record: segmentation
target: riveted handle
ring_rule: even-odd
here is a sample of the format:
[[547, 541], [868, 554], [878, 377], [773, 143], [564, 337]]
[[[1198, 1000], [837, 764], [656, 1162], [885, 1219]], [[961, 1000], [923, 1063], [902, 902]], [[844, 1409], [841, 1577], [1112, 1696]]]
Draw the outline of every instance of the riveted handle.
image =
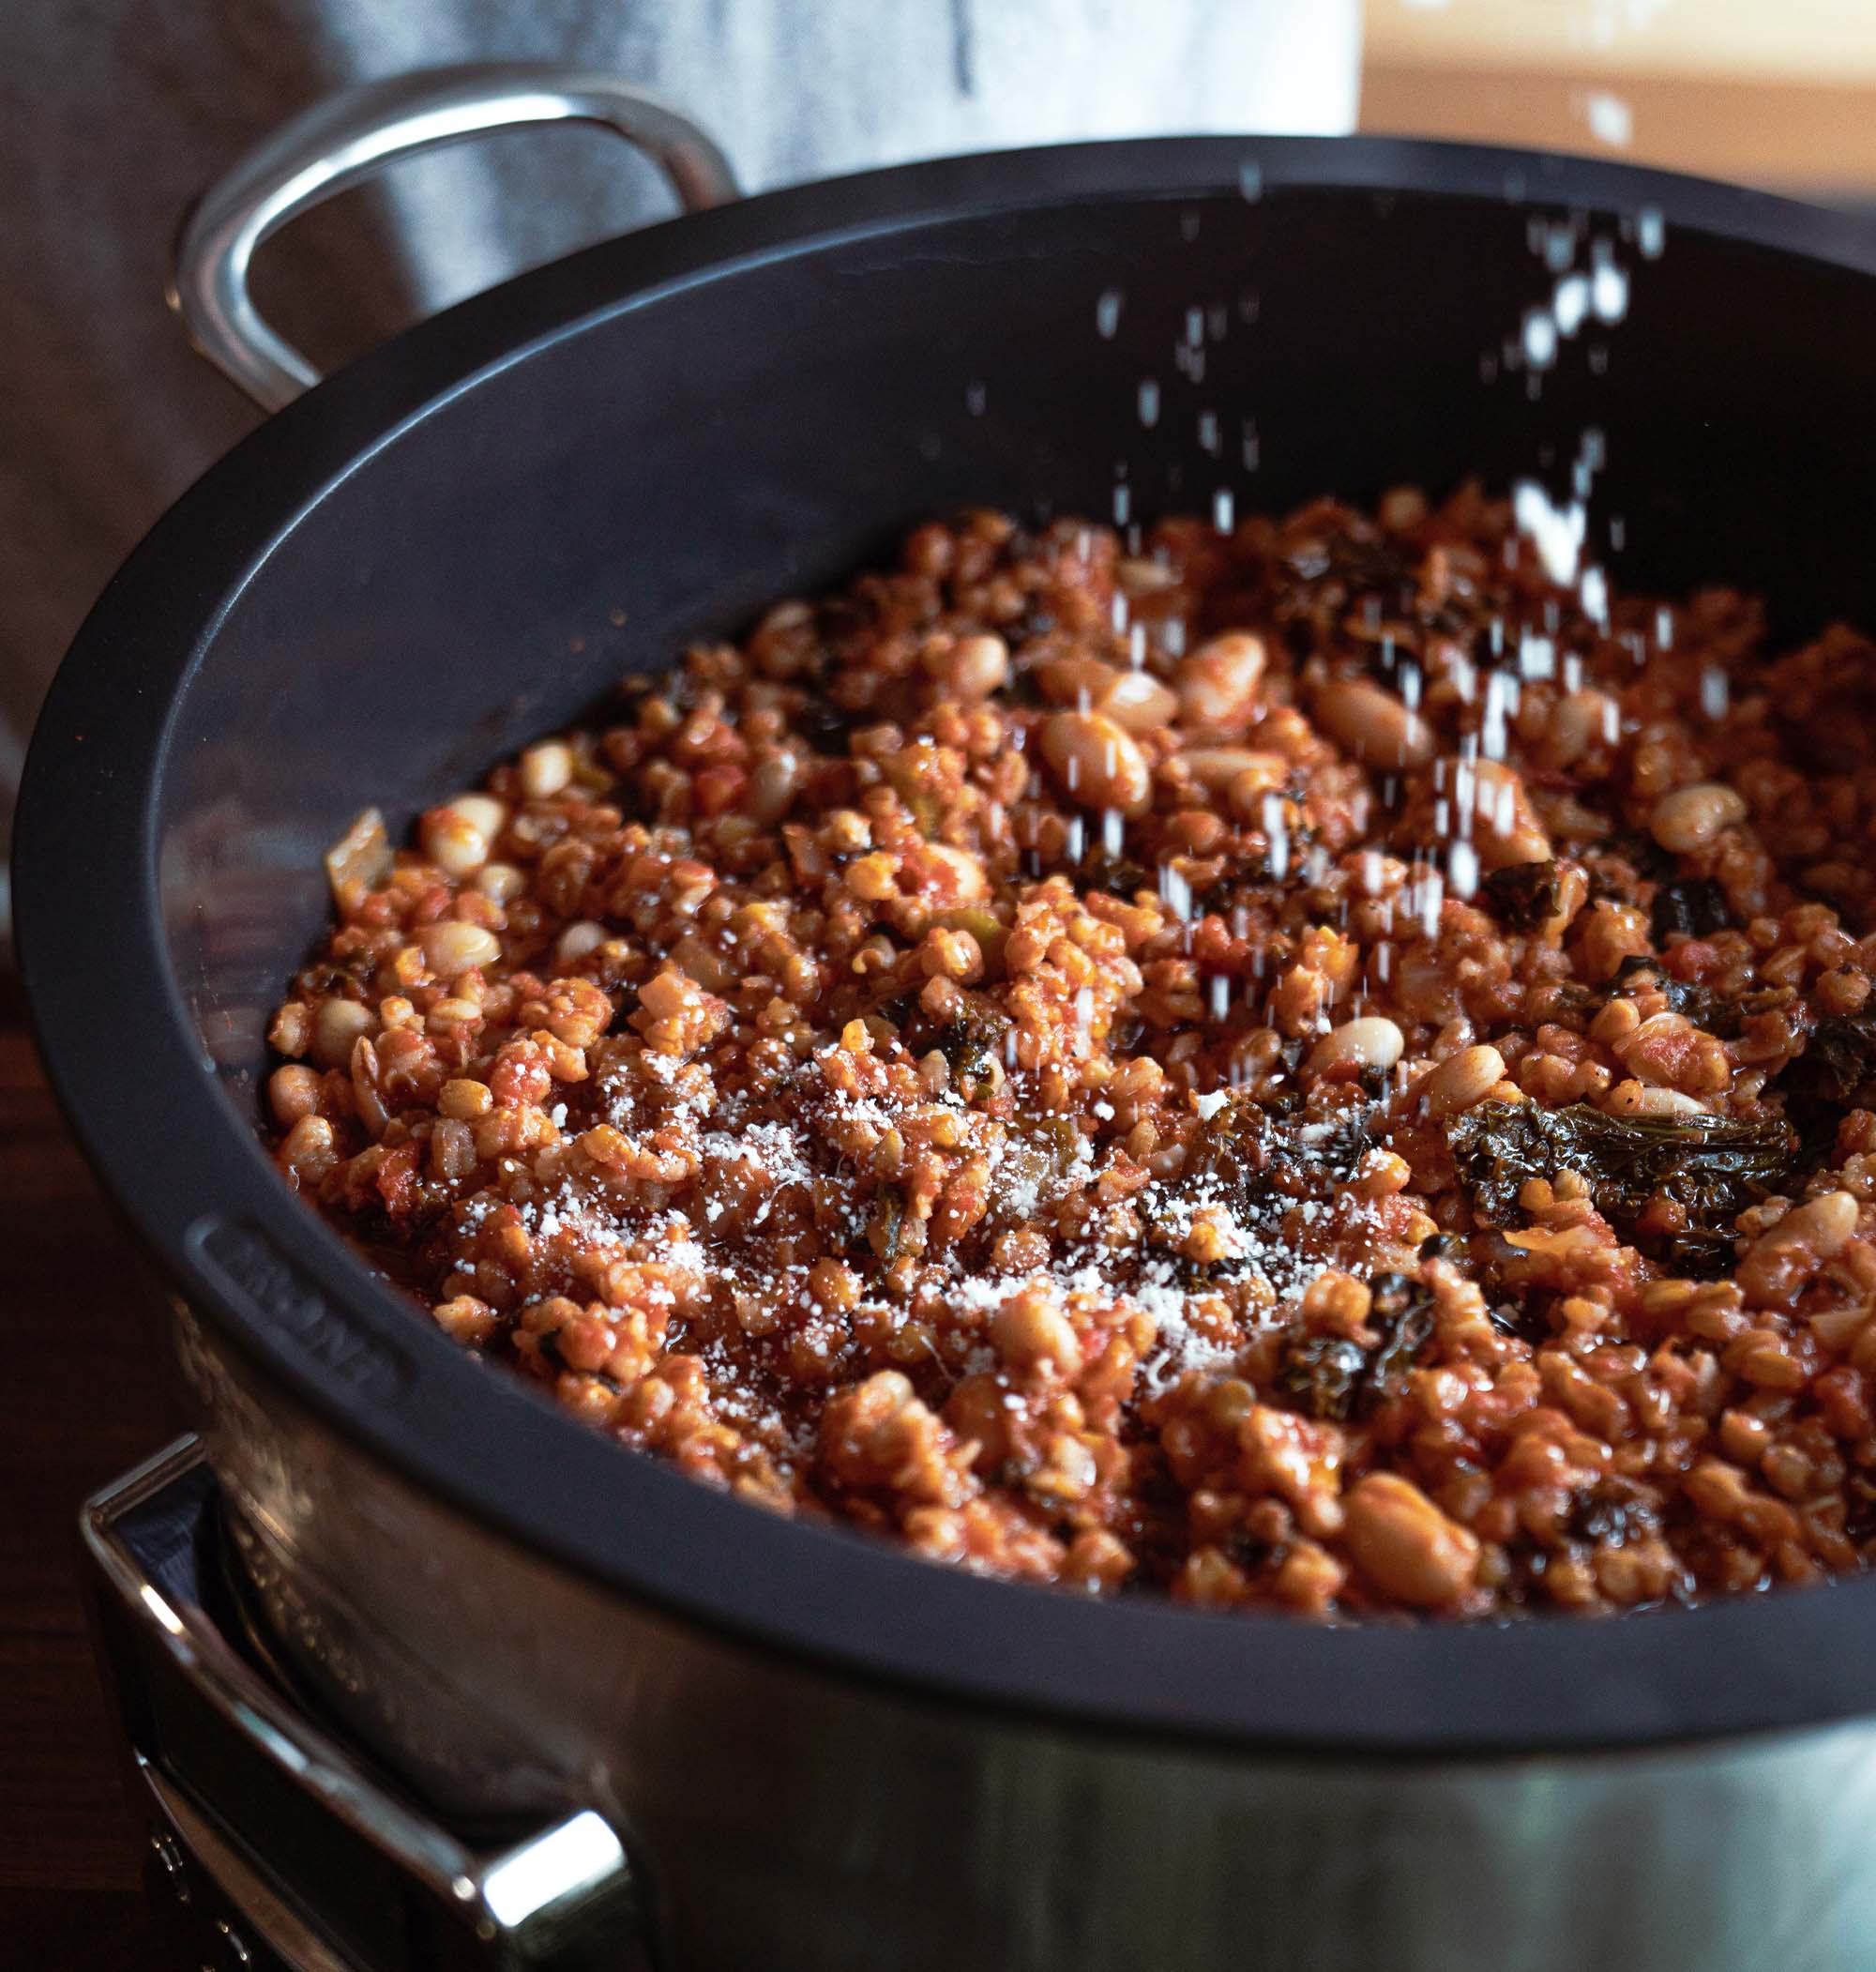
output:
[[256, 146], [202, 196], [186, 218], [175, 249], [168, 297], [199, 351], [263, 408], [276, 411], [320, 380], [313, 366], [263, 320], [249, 293], [249, 267], [257, 246], [295, 216], [369, 178], [390, 160], [507, 129], [579, 120], [608, 129], [648, 155], [662, 169], [687, 212], [707, 208], [740, 196], [732, 168], [713, 139], [682, 114], [613, 75], [551, 65], [501, 63], [439, 68], [362, 85], [314, 105]]
[[88, 1502], [81, 1517], [82, 1556], [98, 1640], [132, 1759], [132, 1794], [152, 1828], [153, 1856], [177, 1901], [201, 1906], [202, 1949], [230, 1966], [274, 1963], [350, 1972], [407, 1972], [416, 1965], [491, 1972], [645, 1972], [651, 1962], [642, 1896], [621, 1839], [609, 1819], [573, 1798], [492, 1841], [473, 1841], [447, 1826], [274, 1681], [228, 1625], [211, 1564], [215, 1482], [199, 1440], [185, 1437]]

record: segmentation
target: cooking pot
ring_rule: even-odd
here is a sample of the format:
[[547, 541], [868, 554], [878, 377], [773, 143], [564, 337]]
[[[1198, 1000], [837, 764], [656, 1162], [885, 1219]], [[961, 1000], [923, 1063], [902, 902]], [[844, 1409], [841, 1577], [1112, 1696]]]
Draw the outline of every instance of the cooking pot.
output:
[[[1590, 1621], [1319, 1628], [1140, 1600], [1100, 1604], [932, 1567], [855, 1533], [775, 1520], [611, 1444], [441, 1337], [282, 1187], [256, 1135], [268, 1013], [325, 921], [321, 853], [371, 802], [393, 831], [522, 743], [582, 714], [617, 679], [854, 569], [912, 522], [966, 502], [1123, 518], [1551, 475], [1594, 463], [1612, 578], [1671, 593], [1715, 579], [1767, 594], [1783, 629], [1876, 615], [1868, 463], [1876, 454], [1876, 234], [1849, 217], [1608, 163], [1391, 140], [1188, 140], [1092, 144], [924, 163], [738, 203], [708, 141], [601, 78], [507, 69], [440, 72], [317, 113], [204, 202], [185, 238], [177, 292], [200, 341], [267, 402], [310, 379], [246, 301], [246, 255], [291, 210], [399, 151], [520, 120], [597, 117], [655, 149], [693, 211], [524, 276], [403, 334], [287, 405], [178, 502], [104, 593], [51, 690], [25, 774], [15, 869], [22, 962], [47, 1067], [87, 1154], [175, 1288], [181, 1350], [239, 1557], [284, 1662], [416, 1793], [464, 1816], [583, 1808], [614, 1830], [639, 1888], [637, 1940], [670, 1968], [1862, 1968], [1876, 1963], [1876, 1581]], [[1617, 300], [1547, 354], [1540, 328], [1567, 257], [1616, 270]]]

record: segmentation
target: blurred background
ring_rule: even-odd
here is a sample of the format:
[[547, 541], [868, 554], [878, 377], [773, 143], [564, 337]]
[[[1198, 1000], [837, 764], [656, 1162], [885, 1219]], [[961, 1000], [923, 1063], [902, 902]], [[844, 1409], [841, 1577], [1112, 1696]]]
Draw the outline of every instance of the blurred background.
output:
[[[0, 17], [0, 849], [27, 732], [56, 660], [109, 573], [167, 504], [256, 420], [255, 410], [188, 352], [160, 301], [168, 248], [186, 201], [282, 120], [344, 83], [456, 61], [519, 57], [586, 63], [658, 89], [716, 133], [750, 190], [918, 156], [1073, 138], [1199, 131], [1399, 132], [1603, 153], [1876, 209], [1876, 0], [898, 0], [888, 14], [868, 0], [8, 0]], [[667, 213], [671, 196], [647, 164], [595, 132], [509, 133], [459, 153], [411, 160], [297, 223], [258, 256], [254, 282], [264, 311], [324, 368], [506, 274]]]
[[1359, 125], [1366, 129], [1593, 152], [1837, 202], [1876, 205], [1876, 10], [1868, 0], [1368, 0]]

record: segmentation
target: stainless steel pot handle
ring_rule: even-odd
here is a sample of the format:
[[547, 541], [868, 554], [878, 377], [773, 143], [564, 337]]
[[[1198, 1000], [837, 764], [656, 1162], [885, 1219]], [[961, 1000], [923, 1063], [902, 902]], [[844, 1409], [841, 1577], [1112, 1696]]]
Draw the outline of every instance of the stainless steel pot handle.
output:
[[255, 147], [203, 195], [187, 216], [175, 248], [168, 296], [198, 350], [266, 411], [277, 410], [320, 380], [317, 370], [262, 319], [248, 291], [250, 260], [258, 245], [295, 216], [370, 176], [393, 159], [452, 144], [497, 129], [577, 120], [609, 129], [651, 157], [669, 179], [687, 212], [706, 208], [740, 196], [733, 170], [717, 144], [688, 118], [615, 76], [546, 64], [499, 63], [437, 68], [358, 86], [312, 106]]
[[212, 1571], [201, 1550], [215, 1484], [198, 1439], [182, 1438], [88, 1502], [81, 1517], [82, 1553], [97, 1637], [130, 1745], [132, 1798], [149, 1823], [159, 1876], [183, 1905], [194, 1905], [195, 1962], [385, 1972], [419, 1965], [510, 1972], [643, 1972], [650, 1963], [643, 1893], [612, 1822], [576, 1801], [490, 1843], [472, 1843], [445, 1826], [280, 1691], [244, 1650], [216, 1607]]

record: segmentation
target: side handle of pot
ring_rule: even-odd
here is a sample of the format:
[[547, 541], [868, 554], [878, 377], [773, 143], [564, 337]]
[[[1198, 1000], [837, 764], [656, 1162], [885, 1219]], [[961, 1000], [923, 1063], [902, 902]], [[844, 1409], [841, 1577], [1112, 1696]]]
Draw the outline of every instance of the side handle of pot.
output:
[[279, 409], [320, 380], [313, 366], [263, 320], [249, 292], [249, 269], [256, 248], [295, 216], [369, 178], [393, 159], [450, 145], [494, 130], [578, 120], [608, 129], [649, 156], [663, 171], [687, 212], [707, 208], [740, 196], [732, 168], [714, 140], [682, 114], [613, 75], [546, 64], [497, 63], [437, 68], [360, 85], [310, 107], [248, 153], [196, 202], [186, 217], [174, 253], [168, 297], [199, 351], [267, 412]]
[[479, 1843], [467, 1841], [325, 1730], [310, 1707], [293, 1703], [234, 1639], [200, 1547], [215, 1486], [199, 1440], [182, 1439], [88, 1502], [81, 1517], [81, 1556], [96, 1637], [129, 1741], [131, 1798], [149, 1825], [158, 1878], [195, 1919], [180, 1927], [220, 1964], [283, 1963], [310, 1968], [442, 1966], [520, 1972], [642, 1972], [650, 1965], [643, 1889], [611, 1820], [573, 1800]]

